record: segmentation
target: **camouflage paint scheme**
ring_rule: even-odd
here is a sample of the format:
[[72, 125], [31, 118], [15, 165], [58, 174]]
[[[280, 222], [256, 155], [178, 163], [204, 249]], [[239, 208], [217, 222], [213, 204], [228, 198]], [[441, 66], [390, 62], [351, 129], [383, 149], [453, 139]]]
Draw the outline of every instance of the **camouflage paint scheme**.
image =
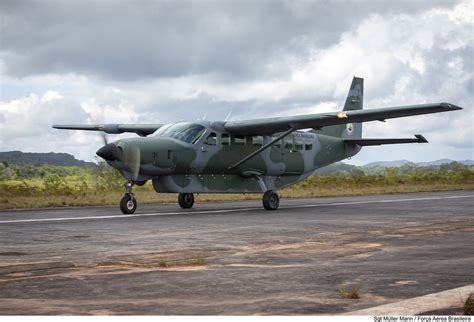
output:
[[[114, 142], [119, 146], [140, 145], [141, 165], [137, 181], [152, 180], [154, 189], [158, 192], [176, 192], [189, 193], [212, 192], [228, 193], [243, 192], [264, 192], [268, 190], [277, 190], [304, 180], [320, 167], [351, 157], [360, 151], [361, 147], [344, 143], [344, 139], [352, 137], [360, 138], [362, 124], [339, 125], [331, 126], [319, 131], [295, 131], [280, 141], [234, 169], [227, 169], [232, 165], [280, 134], [258, 136], [246, 135], [244, 145], [237, 145], [235, 141], [236, 135], [232, 135], [225, 131], [224, 122], [199, 121], [194, 123], [205, 127], [206, 131], [195, 145], [167, 137], [153, 137], [125, 139]], [[362, 108], [363, 95], [362, 82], [357, 79], [353, 83], [347, 99], [344, 110], [356, 110]], [[206, 140], [211, 133], [216, 133], [215, 145], [206, 144]], [[222, 145], [222, 133], [230, 134], [230, 145]], [[112, 166], [119, 167], [120, 165], [109, 162]]]
[[[154, 189], [158, 192], [198, 193], [203, 192], [233, 193], [238, 192], [263, 192], [280, 189], [304, 180], [320, 167], [351, 157], [358, 153], [364, 145], [373, 145], [403, 143], [422, 143], [427, 142], [422, 136], [412, 139], [362, 139], [362, 122], [371, 121], [383, 121], [388, 118], [400, 117], [457, 110], [462, 108], [446, 103], [429, 104], [377, 109], [363, 111], [363, 79], [354, 77], [342, 112], [306, 115], [243, 121], [198, 121], [191, 123], [200, 125], [206, 129], [196, 142], [190, 143], [171, 137], [159, 135], [159, 129], [168, 125], [156, 124], [56, 125], [54, 128], [102, 131], [108, 133], [134, 132], [143, 137], [121, 139], [107, 145], [120, 150], [121, 156], [105, 158], [110, 165], [120, 171], [129, 182], [141, 183], [152, 179]], [[283, 133], [288, 135], [244, 162], [233, 167], [236, 163]]]

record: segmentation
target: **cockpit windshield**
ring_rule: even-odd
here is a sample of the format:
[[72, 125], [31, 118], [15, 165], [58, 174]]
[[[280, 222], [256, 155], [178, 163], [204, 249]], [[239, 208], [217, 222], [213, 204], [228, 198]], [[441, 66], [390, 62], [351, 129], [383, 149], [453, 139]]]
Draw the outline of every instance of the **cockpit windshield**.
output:
[[188, 143], [195, 144], [201, 137], [206, 130], [204, 126], [194, 123], [181, 122], [179, 123], [165, 125], [158, 129], [153, 135], [155, 137], [159, 136], [164, 137], [169, 137], [177, 139]]

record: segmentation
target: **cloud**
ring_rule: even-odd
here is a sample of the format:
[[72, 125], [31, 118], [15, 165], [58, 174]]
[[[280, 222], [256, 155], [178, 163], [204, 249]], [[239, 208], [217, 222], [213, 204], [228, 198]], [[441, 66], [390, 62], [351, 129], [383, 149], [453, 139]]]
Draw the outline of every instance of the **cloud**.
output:
[[13, 76], [20, 77], [50, 73], [73, 73], [110, 79], [128, 80], [183, 76], [210, 73], [226, 79], [259, 78], [262, 71], [272, 69], [268, 61], [284, 59], [296, 51], [302, 60], [309, 54], [313, 46], [325, 47], [337, 40], [342, 32], [348, 32], [372, 13], [388, 16], [395, 14], [421, 12], [433, 6], [445, 7], [451, 5], [453, 1], [373, 2], [321, 1], [272, 1], [266, 0], [254, 2], [220, 1], [193, 2], [189, 1], [170, 2], [164, 1], [123, 1], [113, 5], [107, 1], [83, 2], [45, 1], [7, 1], [0, 3], [2, 39], [1, 59], [5, 62], [6, 73]]
[[[472, 5], [469, 1], [455, 2], [440, 1], [386, 2], [297, 2], [287, 1], [174, 3], [170, 2], [123, 2], [113, 7], [108, 3], [3, 1], [0, 5], [1, 42], [0, 59], [2, 69], [0, 115], [0, 149], [35, 149], [65, 151], [89, 160], [101, 143], [97, 136], [89, 133], [54, 131], [49, 128], [54, 123], [88, 123], [117, 122], [158, 123], [198, 119], [207, 113], [207, 119], [223, 119], [231, 112], [231, 119], [239, 119], [336, 111], [342, 107], [353, 74], [365, 78], [365, 108], [446, 101], [466, 107], [465, 111], [364, 124], [364, 135], [368, 137], [396, 137], [422, 133], [431, 141], [430, 145], [368, 148], [355, 158], [356, 162], [369, 162], [379, 158], [423, 160], [427, 158], [471, 158], [473, 149], [473, 66]], [[40, 146], [31, 139], [35, 134]]]

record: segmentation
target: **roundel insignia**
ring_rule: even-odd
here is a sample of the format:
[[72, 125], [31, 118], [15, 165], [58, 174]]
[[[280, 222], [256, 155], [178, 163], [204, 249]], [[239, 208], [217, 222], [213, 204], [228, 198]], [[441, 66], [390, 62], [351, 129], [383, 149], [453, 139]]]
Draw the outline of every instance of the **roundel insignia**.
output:
[[351, 123], [347, 123], [346, 126], [346, 130], [348, 134], [352, 134], [354, 129], [353, 126], [353, 124]]

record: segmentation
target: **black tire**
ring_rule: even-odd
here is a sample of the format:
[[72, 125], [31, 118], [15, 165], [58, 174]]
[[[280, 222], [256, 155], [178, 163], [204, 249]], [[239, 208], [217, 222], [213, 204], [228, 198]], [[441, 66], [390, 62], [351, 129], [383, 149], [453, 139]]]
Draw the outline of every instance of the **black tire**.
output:
[[267, 210], [277, 210], [279, 206], [279, 199], [278, 195], [275, 191], [269, 190], [263, 195], [263, 200], [262, 198], [264, 208]]
[[123, 214], [133, 214], [135, 211], [137, 207], [137, 203], [136, 198], [129, 194], [125, 194], [122, 198], [120, 202], [120, 208]]
[[179, 206], [184, 209], [192, 208], [194, 203], [194, 197], [192, 193], [179, 193], [178, 200]]

